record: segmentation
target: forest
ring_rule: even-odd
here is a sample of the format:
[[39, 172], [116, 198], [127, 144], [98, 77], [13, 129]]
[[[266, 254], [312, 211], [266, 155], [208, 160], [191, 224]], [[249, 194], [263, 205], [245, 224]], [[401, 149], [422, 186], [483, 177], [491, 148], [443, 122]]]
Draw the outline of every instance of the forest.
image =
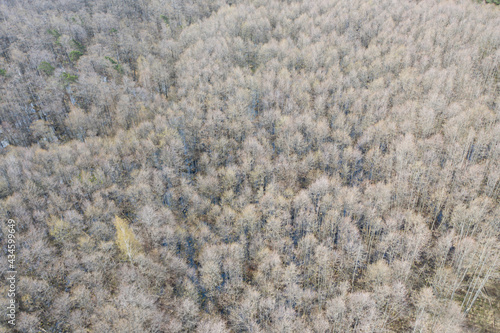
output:
[[[497, 0], [76, 0], [0, 0], [0, 332], [194, 333], [305, 333], [418, 332], [423, 333], [496, 332], [500, 330], [500, 9]], [[11, 301], [15, 306], [15, 325], [8, 321]], [[9, 274], [15, 267], [15, 284]]]

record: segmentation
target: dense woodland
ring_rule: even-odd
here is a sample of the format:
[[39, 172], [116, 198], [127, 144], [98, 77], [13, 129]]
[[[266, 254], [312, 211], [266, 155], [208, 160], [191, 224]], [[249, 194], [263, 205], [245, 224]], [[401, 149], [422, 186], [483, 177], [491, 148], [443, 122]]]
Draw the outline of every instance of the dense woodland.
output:
[[1, 0], [0, 5], [0, 261], [0, 332], [12, 332], [5, 318], [7, 254], [6, 219], [17, 220], [18, 319], [14, 332], [187, 332], [210, 333], [237, 332], [494, 332], [499, 326], [481, 304], [500, 309], [500, 8], [493, 1], [327, 0], [310, 1], [246, 0], [97, 0]]

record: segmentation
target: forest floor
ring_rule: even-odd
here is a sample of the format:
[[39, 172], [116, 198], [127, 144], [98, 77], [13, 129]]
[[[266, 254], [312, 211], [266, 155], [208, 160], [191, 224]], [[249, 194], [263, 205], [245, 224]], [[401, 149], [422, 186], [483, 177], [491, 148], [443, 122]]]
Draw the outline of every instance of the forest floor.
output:
[[[475, 332], [482, 333], [494, 333], [500, 331], [500, 278], [490, 280], [484, 289], [481, 296], [477, 300], [468, 316], [468, 324]], [[459, 296], [463, 298], [463, 294]]]

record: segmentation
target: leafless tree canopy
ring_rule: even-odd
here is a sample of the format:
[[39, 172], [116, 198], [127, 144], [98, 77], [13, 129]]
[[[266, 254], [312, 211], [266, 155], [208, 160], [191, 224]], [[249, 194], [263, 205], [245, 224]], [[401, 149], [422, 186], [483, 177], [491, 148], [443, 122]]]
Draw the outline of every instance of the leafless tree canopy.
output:
[[0, 333], [12, 330], [3, 315], [7, 305], [7, 224], [9, 218], [17, 220], [17, 332], [197, 332], [201, 333], [256, 332], [478, 332], [499, 330], [500, 274], [500, 9], [495, 0], [379, 0], [225, 0], [0, 0], [0, 276]]

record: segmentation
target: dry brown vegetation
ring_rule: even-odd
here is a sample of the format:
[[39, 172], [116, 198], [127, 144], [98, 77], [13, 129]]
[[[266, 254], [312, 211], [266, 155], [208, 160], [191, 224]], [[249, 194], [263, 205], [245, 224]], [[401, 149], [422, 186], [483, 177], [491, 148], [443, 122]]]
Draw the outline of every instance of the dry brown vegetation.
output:
[[[0, 2], [0, 219], [18, 221], [18, 332], [457, 332], [498, 330], [500, 205], [500, 6], [472, 1], [373, 1], [359, 0], [279, 1], [275, 0], [143, 1], [18, 0]], [[5, 227], [0, 225], [0, 273], [7, 267]], [[0, 314], [6, 305], [3, 277], [0, 286]], [[0, 322], [0, 332], [10, 331], [6, 321]]]

